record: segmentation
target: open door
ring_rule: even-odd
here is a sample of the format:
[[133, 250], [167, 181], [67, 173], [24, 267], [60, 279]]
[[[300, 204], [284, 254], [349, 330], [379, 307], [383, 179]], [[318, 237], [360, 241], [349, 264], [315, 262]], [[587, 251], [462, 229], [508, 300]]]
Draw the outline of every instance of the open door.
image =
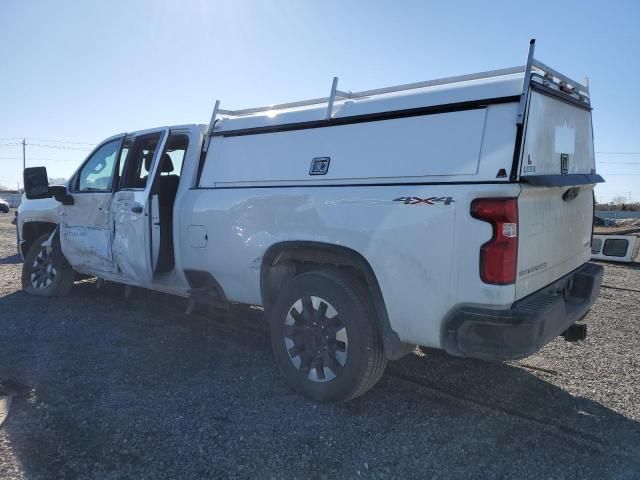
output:
[[150, 286], [160, 250], [160, 222], [158, 195], [153, 193], [154, 180], [158, 173], [159, 161], [169, 135], [169, 129], [161, 129], [148, 131], [125, 139], [122, 157], [126, 159], [122, 165], [121, 181], [113, 198], [111, 210], [114, 228], [112, 251], [115, 268], [120, 277], [128, 283], [144, 286]]

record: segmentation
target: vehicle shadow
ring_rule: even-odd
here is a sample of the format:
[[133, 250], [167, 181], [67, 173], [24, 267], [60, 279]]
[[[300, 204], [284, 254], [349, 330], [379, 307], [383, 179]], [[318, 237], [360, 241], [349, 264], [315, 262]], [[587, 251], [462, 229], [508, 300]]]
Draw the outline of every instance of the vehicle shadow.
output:
[[636, 270], [640, 269], [640, 256], [635, 258], [637, 259], [627, 263], [611, 261], [601, 260], [593, 261], [603, 265], [610, 266], [618, 268], [626, 268]]
[[0, 265], [13, 264], [17, 264], [22, 263], [22, 259], [20, 255], [16, 253], [16, 254], [12, 255], [2, 258], [0, 258]]
[[[446, 398], [476, 407], [522, 420], [533, 425], [548, 427], [550, 431], [561, 432], [601, 446], [618, 446], [624, 450], [628, 449], [640, 459], [640, 423], [588, 398], [573, 395], [553, 383], [555, 377], [575, 374], [545, 369], [537, 369], [524, 363], [514, 364], [452, 357], [441, 351], [429, 350], [423, 355], [411, 355], [391, 364], [386, 373], [412, 384], [440, 393]], [[632, 444], [626, 444], [632, 439]]]
[[[204, 311], [191, 315], [182, 314], [185, 300], [137, 289], [125, 300], [122, 287], [108, 284], [98, 290], [91, 280], [77, 283], [69, 299], [34, 299], [18, 292], [2, 298], [7, 306], [21, 306], [19, 322], [0, 338], [0, 378], [13, 375], [36, 387], [37, 401], [15, 401], [4, 429], [18, 464], [28, 477], [58, 476], [143, 476], [149, 463], [160, 462], [164, 477], [198, 477], [353, 478], [363, 476], [382, 478], [632, 478], [640, 472], [640, 424], [595, 401], [573, 395], [552, 383], [554, 376], [568, 373], [529, 370], [515, 365], [456, 358], [437, 351], [417, 352], [389, 365], [381, 382], [364, 396], [342, 405], [315, 404], [290, 391], [273, 365], [263, 314], [255, 308], [235, 306], [228, 318], [213, 318]], [[0, 329], [9, 322], [0, 314]]]

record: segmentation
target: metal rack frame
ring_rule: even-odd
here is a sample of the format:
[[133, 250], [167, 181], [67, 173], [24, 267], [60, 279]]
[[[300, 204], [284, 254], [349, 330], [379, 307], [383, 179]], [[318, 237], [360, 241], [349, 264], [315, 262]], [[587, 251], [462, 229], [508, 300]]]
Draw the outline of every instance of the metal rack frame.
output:
[[588, 81], [582, 84], [560, 73], [534, 58], [535, 39], [531, 39], [530, 43], [526, 65], [471, 74], [448, 77], [438, 79], [356, 92], [338, 90], [338, 77], [333, 77], [330, 93], [328, 97], [324, 97], [253, 108], [234, 110], [220, 109], [220, 100], [216, 100], [210, 123], [207, 132], [207, 140], [204, 145], [204, 151], [206, 151], [217, 120], [218, 115], [237, 118], [263, 112], [268, 112], [314, 105], [327, 104], [325, 119], [328, 121], [332, 119], [334, 102], [340, 100], [360, 99], [367, 97], [422, 88], [496, 77], [510, 75], [524, 72], [525, 79], [520, 102], [517, 124], [523, 124], [529, 85], [534, 74], [542, 79], [543, 84], [547, 86], [551, 85], [569, 95], [573, 95], [577, 100], [589, 103], [589, 92]]

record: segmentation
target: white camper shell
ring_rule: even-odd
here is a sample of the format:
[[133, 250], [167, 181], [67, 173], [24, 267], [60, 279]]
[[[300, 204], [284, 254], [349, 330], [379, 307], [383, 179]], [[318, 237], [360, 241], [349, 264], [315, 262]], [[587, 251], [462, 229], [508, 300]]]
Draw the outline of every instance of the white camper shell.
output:
[[[589, 89], [534, 59], [532, 42], [526, 66], [355, 93], [341, 91], [335, 78], [328, 97], [246, 110], [223, 110], [217, 101], [209, 126], [167, 127], [115, 136], [96, 148], [63, 191], [54, 192], [59, 200], [59, 227], [44, 248], [59, 248], [72, 270], [114, 281], [191, 297], [194, 303], [221, 304], [228, 301], [264, 305], [270, 320], [275, 358], [291, 387], [314, 399], [340, 402], [361, 394], [378, 381], [387, 360], [400, 357], [417, 344], [442, 349], [456, 355], [500, 359], [528, 356], [561, 333], [571, 340], [585, 337], [583, 318], [598, 295], [603, 268], [590, 263], [594, 184], [603, 180], [595, 172]], [[109, 146], [111, 174], [102, 189], [81, 189], [103, 145]], [[25, 261], [25, 289], [56, 294], [55, 279], [35, 275]], [[19, 214], [23, 254], [37, 255], [42, 245], [24, 234], [29, 219]]]

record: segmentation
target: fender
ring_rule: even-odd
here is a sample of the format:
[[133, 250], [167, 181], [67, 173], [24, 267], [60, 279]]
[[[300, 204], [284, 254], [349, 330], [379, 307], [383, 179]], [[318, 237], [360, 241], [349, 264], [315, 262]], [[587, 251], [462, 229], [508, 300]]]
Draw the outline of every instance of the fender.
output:
[[260, 278], [261, 294], [266, 311], [275, 301], [275, 290], [271, 284], [279, 284], [283, 278], [291, 276], [296, 273], [290, 270], [280, 271], [275, 270], [278, 281], [273, 282], [273, 273], [275, 268], [291, 262], [326, 264], [353, 268], [363, 279], [370, 292], [384, 346], [386, 356], [390, 360], [396, 360], [411, 352], [415, 346], [402, 342], [397, 334], [391, 327], [383, 296], [378, 282], [374, 272], [368, 261], [359, 253], [347, 247], [326, 243], [310, 241], [292, 241], [278, 243], [269, 247], [262, 259]]

